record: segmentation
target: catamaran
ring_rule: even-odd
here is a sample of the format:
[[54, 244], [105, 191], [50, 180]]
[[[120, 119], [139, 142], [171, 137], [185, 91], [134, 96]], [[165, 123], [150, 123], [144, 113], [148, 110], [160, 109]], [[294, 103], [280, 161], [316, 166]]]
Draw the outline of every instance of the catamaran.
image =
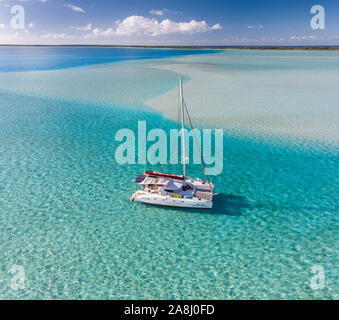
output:
[[[156, 205], [187, 208], [212, 208], [214, 191], [215, 186], [210, 182], [197, 140], [193, 128], [189, 113], [183, 98], [183, 92], [182, 79], [180, 76], [179, 81], [180, 107], [181, 123], [181, 148], [183, 171], [182, 175], [180, 175], [151, 171], [147, 171], [137, 176], [134, 182], [142, 188], [136, 192], [131, 196], [131, 201], [133, 201]], [[185, 131], [185, 110], [193, 133], [193, 135], [198, 148], [207, 180], [203, 180], [198, 178], [190, 178], [186, 176]]]

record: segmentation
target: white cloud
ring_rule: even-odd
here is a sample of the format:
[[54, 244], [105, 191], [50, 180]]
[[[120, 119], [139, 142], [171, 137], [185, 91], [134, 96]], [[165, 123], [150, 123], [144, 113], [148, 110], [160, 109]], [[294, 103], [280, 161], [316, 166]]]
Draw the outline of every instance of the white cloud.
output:
[[34, 25], [31, 21], [27, 26], [29, 28], [35, 27], [34, 26]]
[[15, 33], [5, 34], [4, 35], [0, 34], [0, 43], [5, 44], [7, 44], [9, 42], [15, 41], [15, 42], [19, 40], [20, 38], [20, 33], [18, 32]]
[[75, 38], [75, 37], [71, 35], [67, 35], [66, 33], [46, 33], [39, 36], [43, 39], [51, 39], [55, 40], [62, 39], [71, 39]]
[[307, 36], [303, 35], [305, 36], [297, 36], [293, 35], [288, 39], [293, 40], [298, 40], [296, 41], [303, 40], [316, 40], [321, 38], [311, 35]]
[[115, 29], [111, 28], [105, 30], [98, 28], [93, 29], [91, 34], [86, 35], [86, 38], [102, 36], [126, 36], [137, 35], [156, 36], [170, 34], [190, 34], [218, 30], [222, 28], [221, 24], [217, 24], [210, 26], [204, 21], [199, 21], [193, 20], [189, 22], [177, 22], [167, 19], [162, 20], [161, 22], [155, 19], [151, 19], [146, 17], [133, 15], [128, 17], [121, 21], [119, 20], [115, 22], [116, 27]]
[[246, 28], [251, 29], [261, 29], [265, 27], [262, 25], [250, 25]]
[[115, 35], [115, 31], [111, 28], [104, 30], [100, 28], [94, 28], [91, 33], [85, 35], [84, 38], [96, 38], [100, 36], [111, 36]]
[[69, 28], [81, 31], [88, 31], [92, 30], [92, 23], [90, 23], [86, 26], [82, 27], [74, 27], [72, 26]]
[[41, 38], [44, 39], [62, 39], [66, 37], [66, 34], [64, 33], [49, 33], [41, 35]]
[[0, 29], [6, 28], [5, 27], [5, 25], [4, 24], [0, 24]]
[[86, 11], [80, 7], [76, 6], [72, 4], [64, 4], [64, 7], [67, 7], [71, 9], [72, 11], [85, 13]]
[[218, 23], [214, 25], [209, 29], [212, 30], [218, 30], [222, 29], [222, 26]]
[[160, 10], [156, 10], [154, 9], [150, 10], [150, 14], [158, 16], [162, 16], [166, 13], [171, 14], [182, 14], [182, 12], [180, 11], [173, 11], [165, 8]]
[[164, 14], [164, 10], [156, 10], [152, 9], [150, 12], [150, 14], [159, 16], [163, 16]]

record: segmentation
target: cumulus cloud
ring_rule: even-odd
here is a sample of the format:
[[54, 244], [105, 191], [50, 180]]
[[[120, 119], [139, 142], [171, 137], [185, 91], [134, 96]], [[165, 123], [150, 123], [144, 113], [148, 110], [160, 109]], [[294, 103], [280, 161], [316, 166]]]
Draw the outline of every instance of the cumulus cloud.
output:
[[218, 30], [222, 29], [222, 26], [218, 23], [214, 25], [209, 29], [212, 30]]
[[90, 23], [86, 26], [82, 27], [74, 27], [72, 26], [69, 28], [81, 31], [88, 31], [92, 30], [92, 23]]
[[41, 38], [44, 39], [62, 39], [66, 37], [66, 34], [64, 33], [49, 33], [41, 35]]
[[15, 41], [15, 42], [20, 39], [20, 34], [21, 33], [17, 32], [13, 34], [12, 33], [10, 34], [0, 34], [0, 43], [4, 43], [5, 44], [10, 42]]
[[71, 39], [75, 38], [74, 36], [66, 34], [67, 33], [46, 33], [39, 36], [43, 39], [50, 39], [54, 40], [63, 39]]
[[150, 14], [159, 16], [163, 16], [164, 14], [164, 10], [156, 10], [152, 9], [151, 11], [150, 9]]
[[80, 7], [76, 6], [72, 4], [64, 4], [64, 7], [67, 7], [71, 9], [72, 11], [85, 13], [86, 11]]
[[319, 38], [317, 37], [312, 35], [306, 36], [307, 35], [301, 36], [297, 36], [293, 35], [288, 39], [293, 40], [315, 40]]
[[134, 15], [128, 17], [121, 21], [119, 19], [115, 24], [115, 29], [111, 28], [105, 30], [98, 28], [93, 29], [91, 34], [87, 35], [87, 37], [110, 36], [126, 36], [137, 35], [156, 36], [170, 34], [190, 34], [218, 30], [222, 28], [222, 27], [219, 23], [212, 26], [210, 26], [204, 21], [191, 20], [190, 22], [177, 22], [167, 19], [160, 21], [141, 16]]
[[174, 11], [164, 8], [165, 9], [157, 10], [153, 10], [155, 9], [150, 10], [150, 14], [158, 16], [162, 16], [166, 13], [171, 14], [182, 14], [182, 12], [180, 11]]
[[85, 35], [84, 37], [87, 38], [96, 38], [100, 36], [111, 36], [115, 35], [115, 31], [111, 28], [104, 30], [100, 28], [94, 28], [91, 33]]

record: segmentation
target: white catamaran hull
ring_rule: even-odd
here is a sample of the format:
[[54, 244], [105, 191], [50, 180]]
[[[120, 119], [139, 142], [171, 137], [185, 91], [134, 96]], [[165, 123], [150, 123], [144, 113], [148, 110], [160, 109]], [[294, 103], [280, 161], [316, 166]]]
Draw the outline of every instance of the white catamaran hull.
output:
[[203, 208], [208, 209], [212, 208], [212, 201], [192, 199], [186, 199], [164, 196], [157, 194], [153, 195], [148, 193], [144, 193], [139, 191], [134, 194], [131, 198], [132, 201], [141, 202], [143, 203], [157, 205], [173, 207], [192, 208]]

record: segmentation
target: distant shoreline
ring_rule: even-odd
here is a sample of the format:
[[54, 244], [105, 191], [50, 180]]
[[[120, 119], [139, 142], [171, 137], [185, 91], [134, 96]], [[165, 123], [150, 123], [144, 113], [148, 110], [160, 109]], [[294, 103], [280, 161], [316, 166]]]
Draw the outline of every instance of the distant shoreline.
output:
[[217, 50], [228, 49], [242, 49], [265, 50], [339, 50], [339, 46], [162, 46], [140, 45], [88, 45], [84, 44], [54, 45], [26, 45], [4, 44], [0, 44], [0, 47], [16, 46], [17, 47], [62, 47], [60, 46], [67, 47], [106, 47], [129, 48], [138, 48], [161, 49], [213, 49]]

